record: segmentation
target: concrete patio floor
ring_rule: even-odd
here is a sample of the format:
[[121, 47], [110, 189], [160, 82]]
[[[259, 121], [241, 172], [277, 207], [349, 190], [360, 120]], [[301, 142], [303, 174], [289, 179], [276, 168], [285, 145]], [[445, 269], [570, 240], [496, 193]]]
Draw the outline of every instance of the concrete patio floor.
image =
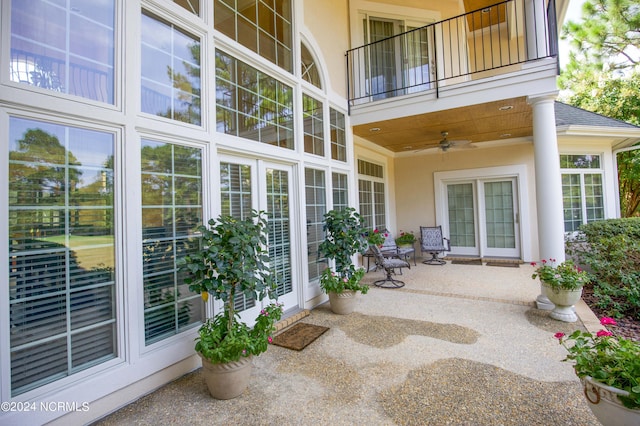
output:
[[[356, 312], [346, 316], [332, 314], [327, 303], [312, 310], [302, 321], [331, 328], [301, 352], [271, 345], [268, 351], [255, 359], [251, 383], [243, 395], [232, 400], [220, 401], [210, 398], [199, 369], [98, 421], [96, 425], [361, 425], [599, 425], [585, 402], [581, 386], [570, 364], [561, 362], [566, 352], [552, 336], [557, 331], [568, 333], [577, 328], [596, 329], [599, 323], [583, 302], [577, 307], [578, 323], [564, 323], [548, 318], [548, 312], [536, 309], [534, 302], [540, 291], [540, 283], [531, 279], [533, 268], [527, 264], [511, 267], [447, 264], [443, 266], [418, 264], [397, 277], [407, 284], [399, 289], [371, 288], [368, 294], [360, 297]], [[370, 271], [363, 282], [370, 283], [383, 277], [383, 271]]]

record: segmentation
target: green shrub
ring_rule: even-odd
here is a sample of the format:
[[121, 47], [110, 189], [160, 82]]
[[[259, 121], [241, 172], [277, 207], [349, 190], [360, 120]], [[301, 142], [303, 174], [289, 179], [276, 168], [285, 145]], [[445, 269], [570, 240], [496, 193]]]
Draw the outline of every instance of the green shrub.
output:
[[578, 263], [584, 266], [590, 273], [594, 294], [598, 299], [598, 307], [604, 310], [611, 316], [620, 317], [628, 315], [640, 319], [640, 218], [624, 218], [594, 222], [581, 226], [578, 237], [567, 243], [568, 253], [576, 259]]

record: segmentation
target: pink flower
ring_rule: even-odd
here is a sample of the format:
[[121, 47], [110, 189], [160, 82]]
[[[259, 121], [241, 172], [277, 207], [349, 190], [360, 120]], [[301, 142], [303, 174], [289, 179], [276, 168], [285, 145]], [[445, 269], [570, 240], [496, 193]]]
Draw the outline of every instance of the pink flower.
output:
[[617, 324], [617, 323], [613, 318], [607, 317], [602, 317], [600, 321], [601, 325], [605, 326], [609, 325], [616, 326]]
[[534, 267], [538, 266], [537, 265], [537, 263], [535, 262], [531, 262], [531, 266]]
[[343, 283], [344, 281], [345, 283], [349, 281], [348, 280], [345, 276], [343, 279]]
[[246, 349], [243, 349], [242, 354], [243, 356], [246, 355], [247, 351], [246, 353]]
[[554, 338], [559, 339], [557, 340], [561, 340], [565, 335], [565, 333], [559, 332], [558, 332], [554, 334]]
[[541, 262], [544, 264], [545, 264], [548, 262], [544, 259], [543, 258]]
[[374, 233], [379, 233], [379, 230], [376, 228], [374, 231]]
[[599, 330], [596, 334], [597, 337], [611, 336], [614, 334], [606, 330]]
[[273, 340], [271, 336], [268, 336], [268, 343], [272, 343]]

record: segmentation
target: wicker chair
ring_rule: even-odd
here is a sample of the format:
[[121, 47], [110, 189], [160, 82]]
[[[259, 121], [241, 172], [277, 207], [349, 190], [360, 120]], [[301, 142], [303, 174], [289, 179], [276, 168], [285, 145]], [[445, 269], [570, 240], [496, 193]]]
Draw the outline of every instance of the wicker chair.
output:
[[450, 246], [450, 239], [443, 237], [442, 229], [441, 226], [427, 227], [420, 226], [421, 253], [430, 253], [431, 258], [424, 260], [422, 263], [432, 265], [443, 265], [447, 262], [439, 257], [440, 254], [446, 252], [451, 251]]
[[375, 281], [374, 285], [378, 287], [389, 288], [399, 288], [405, 285], [403, 281], [395, 279], [391, 276], [395, 273], [395, 269], [405, 267], [410, 268], [410, 263], [404, 260], [397, 258], [385, 257], [379, 247], [372, 245], [370, 249], [375, 260], [376, 265], [380, 268], [384, 269], [387, 278]]

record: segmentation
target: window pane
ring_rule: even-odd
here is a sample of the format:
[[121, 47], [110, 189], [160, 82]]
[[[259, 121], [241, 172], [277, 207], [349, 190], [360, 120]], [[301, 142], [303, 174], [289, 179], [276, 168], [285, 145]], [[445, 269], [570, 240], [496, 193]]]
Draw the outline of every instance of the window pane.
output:
[[145, 12], [142, 16], [142, 44], [141, 48], [142, 64], [141, 111], [172, 119], [197, 125], [201, 124], [200, 75], [200, 42], [198, 38], [189, 34], [172, 24]]
[[565, 232], [569, 232], [576, 231], [583, 222], [582, 211], [582, 191], [579, 174], [563, 174], [562, 177], [563, 201], [564, 214]]
[[173, 0], [174, 2], [189, 11], [195, 15], [200, 15], [200, 0]]
[[57, 92], [74, 95], [110, 104], [114, 103], [114, 29], [115, 15], [114, 0], [108, 0], [97, 2], [90, 0], [75, 0], [71, 2], [54, 3], [43, 0], [13, 0], [11, 6], [11, 52], [10, 77], [12, 81], [27, 84]]
[[333, 202], [333, 209], [344, 209], [348, 207], [348, 179], [346, 174], [336, 173], [332, 173]]
[[575, 168], [582, 169], [600, 169], [600, 155], [568, 155], [562, 154], [560, 156], [561, 168], [566, 168], [571, 169]]
[[147, 345], [171, 336], [201, 323], [204, 313], [204, 306], [199, 295], [190, 291], [183, 283], [184, 278], [178, 271], [176, 263], [179, 259], [199, 249], [196, 228], [202, 224], [202, 180], [201, 153], [200, 149], [147, 140], [142, 140], [142, 162], [143, 277], [144, 283], [145, 340]]
[[318, 247], [325, 237], [323, 229], [324, 214], [327, 212], [326, 199], [325, 174], [324, 171], [312, 169], [305, 169], [305, 183], [306, 201], [308, 266], [309, 280], [313, 280], [319, 277], [321, 273], [328, 265], [326, 259], [320, 257], [318, 251]]
[[289, 72], [293, 71], [292, 52], [292, 20], [290, 0], [250, 0], [244, 1], [216, 0], [214, 4], [215, 29], [219, 31], [241, 44]]
[[11, 117], [9, 135], [9, 289], [11, 332], [11, 392], [14, 396], [116, 357], [114, 207], [114, 138], [112, 134]]
[[323, 106], [321, 102], [303, 93], [303, 114], [304, 136], [304, 146], [305, 152], [315, 154], [320, 156], [324, 156], [324, 151]]
[[304, 43], [301, 43], [301, 77], [306, 81], [321, 89], [322, 87], [318, 67], [318, 65], [307, 47]]
[[290, 149], [294, 149], [293, 112], [293, 89], [277, 80], [238, 60], [220, 51], [216, 51], [216, 73], [217, 83], [216, 92], [217, 114], [217, 131], [268, 144]]
[[346, 154], [346, 142], [345, 115], [337, 111], [330, 107], [330, 122], [331, 144], [331, 153], [332, 159], [345, 162], [347, 161]]

